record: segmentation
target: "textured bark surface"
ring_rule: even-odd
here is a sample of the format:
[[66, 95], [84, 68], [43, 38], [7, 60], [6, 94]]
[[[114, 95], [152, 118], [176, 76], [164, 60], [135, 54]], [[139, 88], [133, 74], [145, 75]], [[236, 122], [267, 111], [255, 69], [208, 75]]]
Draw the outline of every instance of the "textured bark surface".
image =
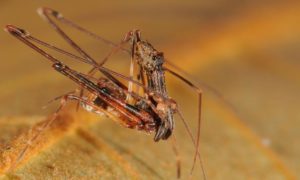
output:
[[[299, 110], [300, 104], [299, 54], [300, 42], [300, 4], [296, 1], [255, 1], [243, 2], [218, 0], [213, 3], [206, 1], [191, 1], [184, 4], [180, 1], [147, 3], [138, 1], [134, 3], [99, 1], [86, 1], [79, 3], [71, 1], [52, 1], [45, 4], [35, 1], [26, 1], [26, 5], [20, 7], [20, 1], [0, 1], [0, 24], [14, 24], [29, 30], [33, 35], [66, 49], [70, 49], [45, 22], [40, 19], [35, 12], [37, 7], [46, 6], [59, 10], [67, 17], [87, 28], [115, 42], [119, 42], [127, 31], [138, 27], [142, 32], [142, 36], [163, 52], [167, 58], [194, 76], [194, 78], [215, 88], [235, 107], [236, 114], [231, 108], [203, 86], [204, 91], [201, 151], [208, 179], [295, 179], [300, 177], [300, 147], [298, 142], [300, 122]], [[33, 136], [41, 121], [46, 120], [57, 107], [57, 102], [45, 110], [40, 109], [47, 101], [76, 87], [72, 82], [53, 71], [48, 63], [39, 55], [4, 32], [0, 32], [0, 62], [0, 179], [151, 179], [174, 179], [176, 175], [175, 157], [170, 142], [153, 143], [153, 135], [148, 135], [121, 127], [107, 118], [93, 115], [82, 111], [76, 112], [72, 105], [68, 106], [46, 132], [37, 139], [28, 150], [23, 161], [10, 171], [11, 165], [28, 139]], [[183, 84], [167, 75], [168, 86], [171, 96], [178, 101], [187, 119], [195, 132], [197, 108], [196, 95]], [[183, 180], [188, 177], [194, 150], [181, 123], [176, 120], [176, 135], [183, 165]], [[108, 53], [109, 47], [88, 38], [71, 29], [66, 28], [67, 32], [80, 41], [80, 45], [94, 56], [100, 59]], [[121, 53], [113, 58], [106, 66], [125, 74], [129, 72], [129, 57]], [[82, 72], [86, 72], [89, 67], [65, 58], [60, 59]], [[198, 163], [192, 179], [202, 178]]]

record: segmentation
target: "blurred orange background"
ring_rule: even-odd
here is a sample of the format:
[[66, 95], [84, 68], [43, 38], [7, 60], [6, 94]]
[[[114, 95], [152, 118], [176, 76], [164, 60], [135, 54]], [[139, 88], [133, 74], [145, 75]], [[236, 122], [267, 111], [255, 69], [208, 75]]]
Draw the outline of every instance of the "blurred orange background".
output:
[[[235, 1], [231, 0], [203, 1], [100, 1], [93, 0], [79, 1], [15, 1], [0, 1], [0, 23], [3, 27], [7, 24], [13, 24], [27, 30], [34, 36], [63, 48], [70, 50], [66, 43], [36, 13], [37, 7], [46, 6], [62, 12], [65, 17], [98, 34], [114, 42], [119, 42], [129, 30], [140, 29], [144, 38], [165, 54], [167, 59], [182, 68], [197, 80], [216, 89], [234, 108], [236, 113], [210, 90], [204, 87], [203, 116], [201, 144], [201, 150], [207, 175], [211, 179], [284, 179], [300, 177], [300, 150], [299, 139], [300, 115], [299, 111], [300, 103], [300, 1]], [[73, 83], [53, 70], [45, 59], [3, 31], [0, 35], [0, 100], [1, 130], [15, 125], [13, 121], [9, 121], [6, 117], [45, 116], [54, 111], [58, 104], [53, 104], [46, 110], [41, 109], [50, 99], [76, 88]], [[129, 151], [131, 147], [141, 144], [128, 140], [136, 138], [149, 143], [146, 156], [157, 147], [149, 137], [137, 137], [141, 134], [117, 126], [112, 121], [104, 120], [99, 129], [108, 142], [113, 142]], [[196, 94], [175, 78], [167, 76], [170, 96], [177, 100], [190, 123], [195, 127], [197, 109]], [[95, 57], [102, 58], [107, 54], [110, 48], [65, 26], [66, 31], [85, 49]], [[185, 143], [188, 137], [184, 134], [182, 125], [178, 123], [178, 143], [182, 150], [185, 164], [183, 173], [188, 174], [193, 148]], [[124, 74], [128, 74], [130, 57], [120, 54], [113, 58], [106, 66]], [[142, 156], [156, 172], [158, 176], [146, 175], [144, 177], [162, 178], [175, 177], [172, 167], [168, 173], [156, 169], [150, 160]], [[86, 72], [89, 67], [66, 58], [64, 61], [81, 72]], [[172, 163], [174, 159], [170, 146], [160, 144], [160, 147], [166, 148], [159, 157], [169, 153], [171, 157], [166, 161]], [[202, 177], [198, 167], [194, 177]], [[117, 135], [111, 136], [112, 131], [118, 131]], [[169, 169], [162, 164], [157, 166]], [[1, 136], [7, 136], [2, 130]], [[135, 163], [129, 158], [128, 162]]]

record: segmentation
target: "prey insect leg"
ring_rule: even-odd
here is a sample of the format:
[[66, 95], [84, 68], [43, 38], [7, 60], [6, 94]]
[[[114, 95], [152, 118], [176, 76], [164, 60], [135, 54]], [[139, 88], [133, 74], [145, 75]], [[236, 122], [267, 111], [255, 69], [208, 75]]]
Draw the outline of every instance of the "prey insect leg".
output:
[[48, 107], [48, 105], [55, 101], [59, 100], [60, 99], [66, 95], [69, 94], [74, 94], [76, 91], [77, 90], [73, 91], [75, 90], [68, 92], [64, 94], [58, 96], [52, 99], [45, 104], [42, 108], [44, 109]]

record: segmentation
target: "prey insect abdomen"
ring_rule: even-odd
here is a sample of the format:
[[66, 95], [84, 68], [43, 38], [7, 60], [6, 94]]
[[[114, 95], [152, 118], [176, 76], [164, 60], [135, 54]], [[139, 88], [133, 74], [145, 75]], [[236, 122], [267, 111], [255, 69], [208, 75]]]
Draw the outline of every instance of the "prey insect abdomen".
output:
[[[157, 123], [155, 122], [159, 121], [156, 116], [153, 116], [153, 112], [149, 107], [145, 108], [146, 107], [139, 106], [139, 104], [144, 102], [142, 100], [136, 97], [133, 97], [134, 101], [134, 103], [133, 104], [129, 104], [126, 100], [126, 94], [123, 89], [111, 82], [104, 78], [100, 78], [98, 82], [98, 86], [106, 92], [109, 97], [110, 95], [111, 99], [117, 100], [112, 102], [113, 104], [112, 108], [125, 110], [124, 111], [127, 113], [119, 118], [124, 119], [132, 123], [127, 123], [127, 125], [131, 128], [137, 127], [140, 130], [144, 130], [148, 132], [153, 131], [154, 131]], [[98, 100], [99, 102], [99, 97]]]
[[[129, 128], [136, 128], [139, 130], [143, 130], [147, 132], [155, 131], [155, 121], [153, 117], [147, 112], [142, 109], [134, 108], [126, 103], [124, 99], [117, 97], [118, 96], [123, 96], [119, 93], [122, 92], [120, 88], [119, 89], [115, 88], [114, 90], [111, 86], [106, 86], [101, 83], [97, 85], [79, 73], [71, 69], [67, 66], [60, 63], [55, 63], [53, 66], [57, 71], [63, 74], [82, 86], [95, 96], [94, 102], [102, 102], [94, 105], [107, 111], [121, 119], [124, 125]], [[85, 109], [89, 110], [90, 108], [89, 106], [85, 106]], [[92, 111], [97, 112], [94, 108]]]

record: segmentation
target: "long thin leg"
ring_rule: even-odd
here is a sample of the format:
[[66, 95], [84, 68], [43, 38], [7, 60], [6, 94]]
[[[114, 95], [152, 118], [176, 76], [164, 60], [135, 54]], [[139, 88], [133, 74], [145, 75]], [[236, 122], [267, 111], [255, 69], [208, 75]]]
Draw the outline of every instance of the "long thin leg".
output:
[[[200, 163], [202, 172], [204, 179], [205, 180], [206, 180], [206, 174], [204, 168], [204, 167], [200, 153], [198, 148], [200, 147], [197, 147], [197, 143], [194, 138], [191, 132], [191, 130], [189, 126], [183, 116], [181, 112], [178, 107], [177, 111], [179, 116], [183, 123], [185, 128], [186, 128], [188, 135], [189, 135], [192, 142], [196, 151], [195, 155], [198, 156]], [[191, 169], [191, 174], [192, 174], [195, 164], [195, 160]]]
[[[182, 74], [187, 78], [194, 81], [192, 82], [197, 82], [197, 84], [203, 88], [203, 89], [213, 93], [217, 98], [218, 98], [227, 106], [236, 114], [238, 114], [237, 110], [236, 109], [229, 101], [225, 99], [223, 95], [216, 89], [207, 84], [207, 83], [199, 81], [200, 80], [194, 80], [193, 79], [192, 75], [191, 75], [170, 61], [169, 60], [165, 60], [165, 63], [181, 74]], [[167, 71], [174, 71], [164, 66], [164, 69]], [[176, 74], [175, 76], [177, 76]], [[194, 84], [196, 83], [192, 83]]]
[[[184, 82], [192, 88], [198, 93], [199, 97], [199, 113], [198, 117], [202, 116], [201, 115], [201, 96], [202, 90], [197, 86], [189, 80], [177, 73], [172, 70], [168, 69], [169, 68], [164, 67], [164, 70], [169, 72]], [[222, 96], [218, 91], [206, 84], [202, 82], [201, 85], [211, 92], [212, 92], [227, 106], [238, 116], [239, 116], [237, 111], [235, 107]], [[178, 71], [182, 73], [186, 76], [190, 76], [188, 77], [192, 76], [190, 75], [184, 71], [179, 67], [168, 61], [167, 62], [167, 63]], [[200, 137], [200, 131], [196, 131], [198, 132], [197, 137], [201, 138]], [[198, 129], [199, 127], [200, 123], [200, 119], [198, 123]], [[199, 142], [198, 139], [197, 142]], [[195, 162], [195, 157], [194, 160]]]
[[[173, 75], [180, 79], [181, 80], [196, 91], [198, 95], [198, 116], [197, 131], [196, 148], [196, 152], [194, 156], [193, 166], [192, 167], [191, 171], [193, 171], [195, 165], [196, 159], [198, 152], [200, 142], [201, 120], [202, 101], [202, 90], [191, 82], [182, 76], [175, 72], [169, 69], [165, 68], [163, 69], [168, 72], [169, 72]], [[202, 168], [203, 168], [202, 162], [201, 164]]]
[[58, 15], [58, 13], [48, 8], [41, 8], [43, 9], [38, 9], [39, 16], [40, 14], [55, 30], [56, 31], [61, 35], [66, 42], [80, 54], [84, 57], [90, 61], [94, 63], [96, 63], [96, 61], [80, 47], [57, 25], [50, 17], [49, 19], [49, 14], [54, 14]]

